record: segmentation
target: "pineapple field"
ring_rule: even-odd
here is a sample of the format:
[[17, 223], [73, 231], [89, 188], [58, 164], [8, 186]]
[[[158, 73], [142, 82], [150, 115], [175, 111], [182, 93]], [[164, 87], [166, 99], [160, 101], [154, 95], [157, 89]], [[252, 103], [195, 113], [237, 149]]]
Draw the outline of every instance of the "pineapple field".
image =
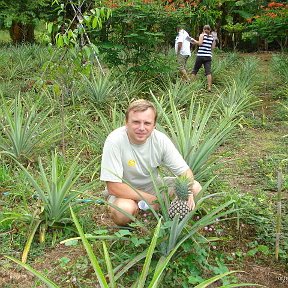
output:
[[[5, 46], [1, 48], [0, 77], [0, 149], [0, 287], [8, 287], [190, 287], [288, 287], [288, 228], [287, 191], [288, 187], [287, 168], [288, 110], [287, 53], [247, 53], [214, 51], [212, 67], [213, 82], [212, 93], [206, 91], [206, 80], [201, 70], [196, 81], [184, 82], [178, 78], [174, 52], [170, 50], [165, 56], [170, 70], [151, 73], [104, 67], [102, 73], [95, 62], [82, 64], [77, 54], [67, 50], [35, 45]], [[125, 109], [132, 99], [146, 98], [156, 104], [159, 114], [157, 128], [171, 138], [203, 187], [197, 198], [196, 207], [191, 211], [181, 204], [189, 193], [187, 179], [176, 179], [177, 198], [172, 198], [165, 186], [156, 186], [160, 210], [141, 211], [128, 227], [117, 227], [108, 216], [108, 204], [103, 196], [104, 184], [99, 179], [102, 148], [108, 134], [125, 123]], [[196, 57], [194, 52], [187, 65], [190, 71]], [[161, 176], [171, 176], [169, 171], [163, 170]]]

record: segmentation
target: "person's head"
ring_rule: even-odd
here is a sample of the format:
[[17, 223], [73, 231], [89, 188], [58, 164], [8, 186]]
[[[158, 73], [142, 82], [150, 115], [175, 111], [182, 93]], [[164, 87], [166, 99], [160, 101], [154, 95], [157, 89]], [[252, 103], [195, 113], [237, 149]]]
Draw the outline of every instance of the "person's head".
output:
[[211, 33], [211, 27], [208, 25], [204, 25], [203, 30], [204, 33], [209, 34]]
[[177, 25], [176, 28], [177, 32], [178, 32], [183, 29], [185, 29], [185, 24], [183, 23], [181, 23]]
[[130, 141], [135, 144], [141, 144], [145, 143], [147, 139], [151, 134], [156, 125], [157, 115], [157, 111], [154, 105], [149, 101], [143, 99], [139, 99], [132, 102], [128, 107], [126, 113], [126, 123], [127, 133]]

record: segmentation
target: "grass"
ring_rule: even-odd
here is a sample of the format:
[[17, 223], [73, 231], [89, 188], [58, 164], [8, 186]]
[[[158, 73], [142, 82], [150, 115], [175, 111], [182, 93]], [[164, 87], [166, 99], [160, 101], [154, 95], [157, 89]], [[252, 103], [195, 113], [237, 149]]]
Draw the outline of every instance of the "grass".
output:
[[0, 34], [0, 43], [9, 43], [11, 40], [10, 36], [8, 31], [2, 31], [1, 29]]

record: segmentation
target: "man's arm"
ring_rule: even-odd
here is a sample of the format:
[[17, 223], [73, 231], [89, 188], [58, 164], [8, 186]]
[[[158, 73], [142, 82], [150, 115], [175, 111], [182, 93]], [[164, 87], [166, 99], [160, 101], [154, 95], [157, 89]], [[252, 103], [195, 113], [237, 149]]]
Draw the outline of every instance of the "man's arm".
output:
[[136, 191], [127, 184], [125, 183], [115, 182], [111, 182], [107, 181], [106, 183], [109, 194], [116, 196], [117, 198], [121, 198], [130, 199], [137, 201], [143, 200], [143, 199], [150, 204], [154, 204], [152, 203], [158, 198], [156, 196], [137, 189]]
[[187, 36], [186, 39], [188, 41], [193, 44], [194, 44], [196, 40], [193, 38], [189, 36]]
[[182, 42], [178, 42], [177, 45], [177, 54], [181, 54], [180, 53], [182, 46], [183, 43]]

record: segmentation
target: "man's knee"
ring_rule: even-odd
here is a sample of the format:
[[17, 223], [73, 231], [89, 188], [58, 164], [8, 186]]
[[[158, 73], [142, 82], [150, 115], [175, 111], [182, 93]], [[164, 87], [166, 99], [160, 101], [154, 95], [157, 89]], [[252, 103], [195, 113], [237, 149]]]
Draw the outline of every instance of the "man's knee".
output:
[[118, 225], [125, 225], [132, 221], [131, 218], [130, 218], [122, 212], [120, 211], [122, 210], [127, 213], [133, 216], [135, 216], [136, 215], [138, 211], [138, 207], [137, 203], [133, 200], [129, 199], [118, 198], [112, 203], [121, 210], [117, 210], [116, 208], [110, 207], [111, 216], [113, 221]]
[[198, 181], [194, 180], [193, 187], [193, 194], [196, 195], [202, 190], [202, 186], [201, 185]]

